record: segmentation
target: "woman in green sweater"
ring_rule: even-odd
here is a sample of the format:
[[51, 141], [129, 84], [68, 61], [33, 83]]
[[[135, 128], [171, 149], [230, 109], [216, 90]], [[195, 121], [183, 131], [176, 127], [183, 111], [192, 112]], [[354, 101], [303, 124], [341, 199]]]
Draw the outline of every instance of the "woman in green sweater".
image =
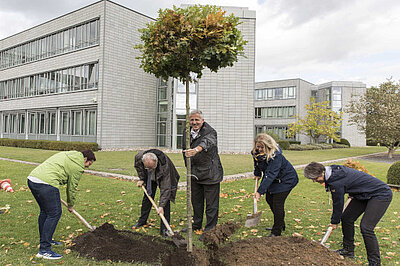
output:
[[52, 156], [45, 161], [33, 170], [28, 177], [28, 185], [40, 208], [40, 214], [38, 219], [40, 238], [40, 245], [39, 252], [35, 257], [47, 259], [59, 259], [63, 256], [51, 250], [51, 245], [58, 244], [52, 238], [57, 225], [62, 213], [59, 187], [66, 184], [68, 189], [66, 189], [68, 208], [71, 213], [74, 209], [74, 205], [77, 187], [85, 168], [88, 168], [96, 159], [94, 153], [90, 150], [86, 150], [81, 152], [77, 151], [72, 151], [60, 152]]

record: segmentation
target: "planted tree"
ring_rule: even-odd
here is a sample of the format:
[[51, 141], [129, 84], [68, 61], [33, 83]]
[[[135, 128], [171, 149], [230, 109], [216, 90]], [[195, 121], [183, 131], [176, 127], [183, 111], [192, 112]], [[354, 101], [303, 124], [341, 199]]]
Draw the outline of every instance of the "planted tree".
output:
[[353, 96], [346, 110], [346, 111], [350, 113], [350, 123], [357, 125], [358, 129], [364, 132], [368, 137], [373, 139], [382, 145], [388, 147], [388, 157], [392, 158], [395, 150], [399, 147], [400, 143], [400, 85], [395, 83], [391, 80], [389, 80], [376, 87], [372, 87], [366, 90], [365, 95], [357, 96]]
[[[190, 149], [189, 114], [190, 110], [189, 101], [189, 83], [201, 78], [203, 69], [207, 68], [216, 73], [221, 68], [233, 66], [234, 62], [238, 61], [238, 57], [244, 55], [244, 47], [246, 43], [238, 29], [239, 19], [233, 15], [227, 16], [225, 11], [220, 8], [208, 5], [204, 6], [195, 5], [184, 8], [178, 8], [159, 10], [159, 16], [156, 21], [148, 24], [146, 28], [140, 30], [142, 43], [134, 47], [141, 50], [141, 67], [146, 72], [151, 73], [166, 80], [171, 77], [179, 80], [186, 85], [186, 149]], [[186, 158], [187, 172], [187, 191], [188, 251], [192, 252], [192, 219], [191, 196], [191, 170], [190, 158]]]
[[339, 134], [342, 122], [342, 113], [337, 113], [331, 110], [329, 101], [319, 102], [315, 102], [315, 98], [311, 97], [311, 104], [305, 106], [307, 111], [307, 115], [303, 118], [297, 115], [297, 122], [288, 125], [288, 129], [286, 133], [289, 137], [293, 137], [298, 133], [302, 133], [309, 136], [312, 143], [319, 143], [320, 136], [324, 136], [326, 138], [331, 138], [339, 143], [340, 139]]

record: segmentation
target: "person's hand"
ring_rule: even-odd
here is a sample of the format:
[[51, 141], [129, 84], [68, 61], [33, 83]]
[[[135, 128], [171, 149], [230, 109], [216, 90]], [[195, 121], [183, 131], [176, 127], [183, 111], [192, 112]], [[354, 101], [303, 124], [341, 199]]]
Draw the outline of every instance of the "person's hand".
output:
[[333, 230], [337, 229], [338, 225], [339, 224], [329, 224], [328, 228], [329, 227], [332, 227]]
[[72, 213], [73, 213], [74, 209], [75, 210], [73, 206], [72, 207], [68, 207], [68, 211]]
[[163, 207], [158, 207], [157, 212], [159, 214], [160, 214], [164, 215], [164, 211]]
[[144, 183], [144, 181], [143, 180], [139, 180], [137, 183], [137, 187], [142, 187]]
[[256, 191], [254, 197], [258, 202], [260, 200], [261, 196], [261, 194], [257, 192]]
[[195, 156], [198, 152], [198, 148], [196, 151], [196, 147], [195, 149], [192, 149], [184, 150], [186, 158], [187, 157], [191, 157]]
[[260, 176], [254, 176], [253, 178], [254, 180], [258, 179], [258, 180], [262, 177]]

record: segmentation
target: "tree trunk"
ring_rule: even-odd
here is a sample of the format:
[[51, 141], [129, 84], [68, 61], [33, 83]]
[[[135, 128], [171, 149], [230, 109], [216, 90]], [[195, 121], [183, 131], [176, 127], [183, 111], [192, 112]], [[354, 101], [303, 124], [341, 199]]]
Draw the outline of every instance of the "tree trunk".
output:
[[[191, 159], [188, 157], [186, 157], [187, 175], [187, 224], [188, 222], [187, 231], [187, 250], [188, 252], [192, 252], [192, 216], [191, 193]], [[190, 112], [189, 95], [189, 75], [187, 75], [186, 78], [186, 113], [186, 147], [183, 147], [187, 150], [190, 149], [190, 129], [189, 116]]]
[[389, 151], [388, 149], [388, 158], [391, 158], [389, 159], [393, 158], [394, 148], [392, 147], [388, 147]]

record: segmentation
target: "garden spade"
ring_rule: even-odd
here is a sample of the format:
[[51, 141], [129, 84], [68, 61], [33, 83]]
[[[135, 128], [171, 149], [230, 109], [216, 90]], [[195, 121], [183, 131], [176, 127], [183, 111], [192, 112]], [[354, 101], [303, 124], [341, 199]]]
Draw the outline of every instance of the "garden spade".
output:
[[[180, 234], [176, 233], [174, 233], [168, 222], [162, 213], [157, 214], [159, 215], [168, 231], [168, 234], [171, 238], [174, 244], [178, 247], [185, 247], [186, 245], [186, 241]], [[158, 206], [157, 205], [152, 198], [148, 195], [147, 191], [144, 186], [141, 186], [145, 194], [148, 198], [152, 204], [155, 209], [158, 210]]]
[[[331, 234], [333, 230], [332, 226], [331, 228], [330, 226], [327, 230], [327, 231], [323, 237], [320, 243], [322, 245], [326, 247], [325, 243]], [[348, 198], [348, 199], [344, 205], [343, 211], [343, 213], [349, 204], [351, 200], [351, 198]]]
[[[247, 227], [251, 227], [257, 225], [260, 221], [261, 216], [261, 212], [257, 212], [257, 201], [254, 197], [253, 200], [253, 214], [247, 216], [247, 220], [245, 222], [245, 226]], [[258, 178], [256, 178], [255, 181], [255, 193], [257, 192], [258, 184]]]
[[[96, 228], [95, 226], [91, 226], [76, 210], [73, 210], [72, 212], [84, 225], [88, 227], [90, 231], [94, 231]], [[62, 199], [61, 198], [61, 203], [68, 208], [68, 204]]]

